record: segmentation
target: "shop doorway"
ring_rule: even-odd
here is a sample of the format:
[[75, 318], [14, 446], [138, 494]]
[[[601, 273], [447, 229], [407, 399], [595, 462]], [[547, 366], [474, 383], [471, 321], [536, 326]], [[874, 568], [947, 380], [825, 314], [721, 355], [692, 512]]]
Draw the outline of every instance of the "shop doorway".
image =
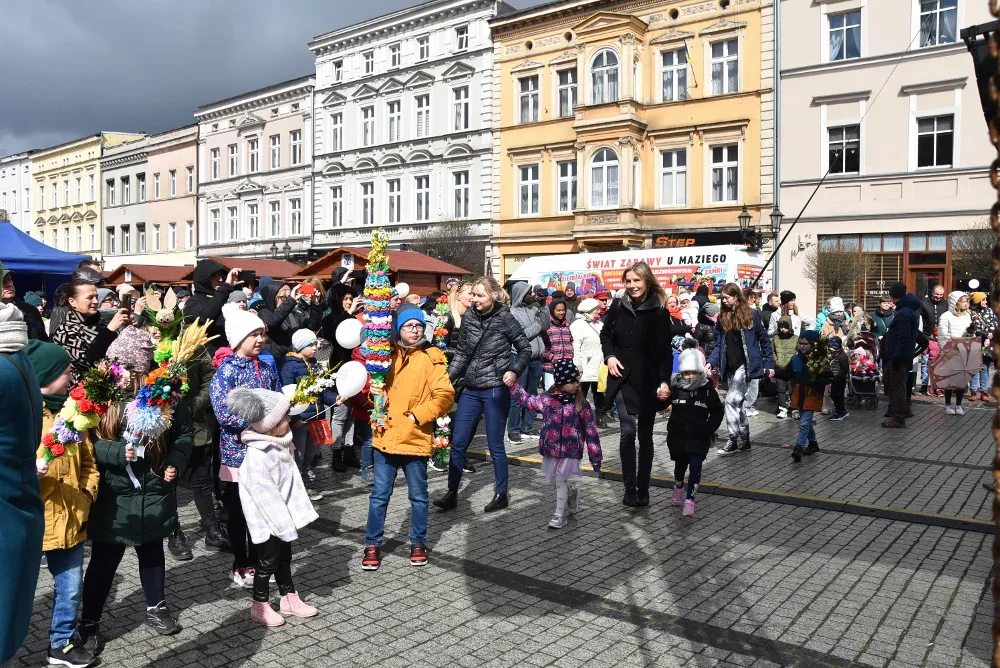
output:
[[929, 297], [935, 286], [944, 284], [944, 266], [935, 267], [922, 266], [909, 269], [908, 287], [920, 300]]

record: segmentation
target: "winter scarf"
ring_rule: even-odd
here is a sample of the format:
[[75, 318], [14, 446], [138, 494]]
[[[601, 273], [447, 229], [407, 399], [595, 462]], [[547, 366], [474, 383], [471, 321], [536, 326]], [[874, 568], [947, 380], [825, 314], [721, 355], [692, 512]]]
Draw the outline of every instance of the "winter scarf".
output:
[[72, 308], [67, 312], [63, 321], [52, 337], [53, 342], [64, 347], [73, 359], [74, 370], [79, 374], [86, 370], [85, 356], [90, 346], [96, 338], [99, 332], [99, 315], [87, 316]]
[[0, 304], [0, 353], [9, 354], [18, 352], [28, 344], [27, 327], [21, 312], [14, 304]]
[[702, 374], [690, 380], [685, 380], [682, 374], [676, 374], [672, 382], [682, 389], [689, 391], [694, 391], [702, 387], [709, 382], [708, 374], [703, 372]]

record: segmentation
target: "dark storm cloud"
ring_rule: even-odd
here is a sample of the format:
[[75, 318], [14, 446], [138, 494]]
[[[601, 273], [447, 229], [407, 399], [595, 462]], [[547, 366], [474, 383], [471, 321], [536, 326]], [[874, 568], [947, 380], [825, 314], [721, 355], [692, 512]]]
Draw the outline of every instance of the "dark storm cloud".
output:
[[[0, 0], [0, 23], [3, 27], [3, 47], [0, 58], [0, 157], [31, 148], [43, 148], [102, 130], [159, 132], [195, 122], [192, 113], [197, 106], [314, 72], [314, 61], [306, 43], [318, 34], [416, 4], [418, 0], [171, 0]], [[538, 4], [540, 0], [515, 1], [517, 7]]]

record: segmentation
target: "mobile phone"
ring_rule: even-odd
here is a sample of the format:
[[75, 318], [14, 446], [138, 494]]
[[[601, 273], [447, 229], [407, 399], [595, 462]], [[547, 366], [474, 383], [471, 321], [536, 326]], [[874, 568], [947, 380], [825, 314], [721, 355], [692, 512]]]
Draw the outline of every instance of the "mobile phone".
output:
[[132, 312], [133, 310], [133, 297], [129, 294], [127, 294], [122, 297], [121, 302], [122, 308], [126, 309], [127, 311]]
[[238, 272], [237, 279], [240, 282], [245, 284], [256, 283], [256, 272], [253, 270], [245, 270]]
[[314, 295], [316, 291], [315, 287], [312, 284], [304, 283], [300, 285], [299, 292], [300, 295]]

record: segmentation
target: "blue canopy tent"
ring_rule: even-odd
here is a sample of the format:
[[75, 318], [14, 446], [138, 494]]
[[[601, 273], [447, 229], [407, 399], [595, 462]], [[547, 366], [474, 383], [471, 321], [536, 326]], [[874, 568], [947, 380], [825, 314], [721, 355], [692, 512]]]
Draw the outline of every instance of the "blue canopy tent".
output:
[[6, 268], [13, 271], [17, 296], [21, 300], [26, 292], [42, 289], [51, 297], [57, 286], [70, 280], [79, 263], [85, 256], [58, 250], [48, 246], [21, 231], [8, 221], [0, 220], [0, 259]]

